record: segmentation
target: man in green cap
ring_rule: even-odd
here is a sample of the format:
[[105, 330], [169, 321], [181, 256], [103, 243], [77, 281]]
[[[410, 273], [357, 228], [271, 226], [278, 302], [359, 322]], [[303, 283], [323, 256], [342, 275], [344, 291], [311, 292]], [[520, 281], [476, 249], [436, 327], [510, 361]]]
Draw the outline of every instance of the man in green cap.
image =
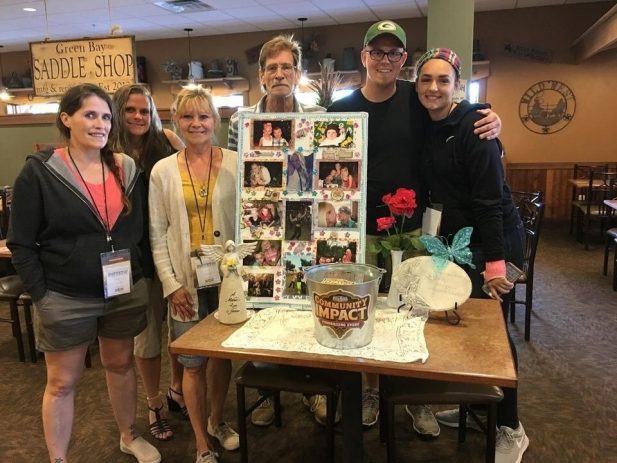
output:
[[[369, 114], [368, 129], [368, 148], [366, 220], [367, 244], [378, 240], [376, 219], [389, 214], [388, 208], [380, 207], [383, 196], [400, 188], [410, 188], [416, 190], [419, 212], [405, 221], [405, 232], [421, 227], [424, 196], [420, 175], [420, 161], [429, 119], [426, 109], [421, 105], [413, 82], [398, 79], [399, 74], [407, 59], [406, 33], [400, 25], [390, 20], [382, 20], [370, 26], [366, 33], [361, 54], [361, 61], [366, 70], [366, 82], [362, 88], [335, 102], [328, 108], [328, 112], [349, 112], [364, 111]], [[377, 375], [366, 375], [366, 388], [363, 394], [362, 420], [364, 426], [372, 426], [377, 422], [379, 411]], [[412, 418], [414, 429], [421, 435], [435, 437], [440, 433], [439, 426], [428, 406], [410, 406], [406, 409]], [[497, 114], [489, 110], [483, 110], [487, 116], [477, 122], [475, 132], [481, 138], [495, 138], [500, 134], [501, 122]], [[377, 255], [367, 254], [365, 261], [377, 265]]]

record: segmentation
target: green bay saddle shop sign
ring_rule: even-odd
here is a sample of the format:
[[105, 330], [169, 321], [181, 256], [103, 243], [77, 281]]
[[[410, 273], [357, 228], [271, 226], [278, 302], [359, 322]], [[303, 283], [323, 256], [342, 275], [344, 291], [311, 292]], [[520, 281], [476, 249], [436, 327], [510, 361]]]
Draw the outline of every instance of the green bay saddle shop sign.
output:
[[81, 83], [92, 83], [98, 85], [111, 94], [122, 86], [136, 82], [134, 36], [115, 37], [56, 41], [34, 42], [29, 44], [32, 58], [32, 70], [34, 93], [38, 96], [54, 96], [63, 94], [68, 88]]

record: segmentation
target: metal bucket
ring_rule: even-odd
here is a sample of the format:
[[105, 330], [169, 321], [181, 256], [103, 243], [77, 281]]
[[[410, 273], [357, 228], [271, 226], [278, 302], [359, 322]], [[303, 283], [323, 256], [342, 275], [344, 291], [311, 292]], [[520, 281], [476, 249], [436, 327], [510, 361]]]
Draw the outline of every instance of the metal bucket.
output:
[[305, 269], [305, 277], [308, 289], [308, 294], [311, 300], [314, 323], [314, 334], [317, 341], [324, 346], [337, 349], [349, 349], [362, 347], [368, 345], [372, 340], [374, 328], [375, 310], [380, 280], [385, 270], [371, 265], [351, 263], [343, 264], [326, 264], [313, 266]]

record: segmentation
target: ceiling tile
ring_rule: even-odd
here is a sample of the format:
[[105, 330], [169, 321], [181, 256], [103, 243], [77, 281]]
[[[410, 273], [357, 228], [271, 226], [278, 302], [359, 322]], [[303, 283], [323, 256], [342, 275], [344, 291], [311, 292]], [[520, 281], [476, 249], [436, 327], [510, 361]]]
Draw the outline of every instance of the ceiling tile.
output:
[[[49, 18], [49, 33], [53, 39], [107, 34], [109, 30], [109, 5], [111, 5], [111, 22], [119, 25], [126, 31], [135, 35], [138, 39], [177, 36], [182, 37], [184, 27], [192, 27], [196, 33], [209, 35], [232, 32], [246, 32], [260, 30], [286, 30], [299, 26], [297, 17], [308, 17], [305, 27], [375, 21], [384, 18], [398, 18], [427, 16], [428, 0], [201, 0], [214, 7], [214, 11], [184, 14], [172, 13], [154, 5], [154, 0], [46, 0]], [[0, 0], [0, 40], [4, 46], [4, 52], [28, 49], [28, 41], [41, 39], [46, 33], [43, 0]], [[594, 0], [475, 0], [476, 11], [481, 11], [590, 2]], [[22, 7], [31, 5], [39, 10], [33, 13], [23, 12]]]

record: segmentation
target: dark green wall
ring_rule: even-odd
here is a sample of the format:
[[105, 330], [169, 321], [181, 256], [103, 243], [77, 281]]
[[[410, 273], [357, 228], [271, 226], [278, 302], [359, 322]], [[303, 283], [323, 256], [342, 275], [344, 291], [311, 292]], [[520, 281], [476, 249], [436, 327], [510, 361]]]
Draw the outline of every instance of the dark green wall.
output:
[[35, 143], [52, 143], [58, 140], [57, 130], [53, 124], [47, 125], [25, 126], [8, 126], [0, 127], [0, 185], [12, 185], [17, 175], [20, 171], [27, 155], [33, 152]]

